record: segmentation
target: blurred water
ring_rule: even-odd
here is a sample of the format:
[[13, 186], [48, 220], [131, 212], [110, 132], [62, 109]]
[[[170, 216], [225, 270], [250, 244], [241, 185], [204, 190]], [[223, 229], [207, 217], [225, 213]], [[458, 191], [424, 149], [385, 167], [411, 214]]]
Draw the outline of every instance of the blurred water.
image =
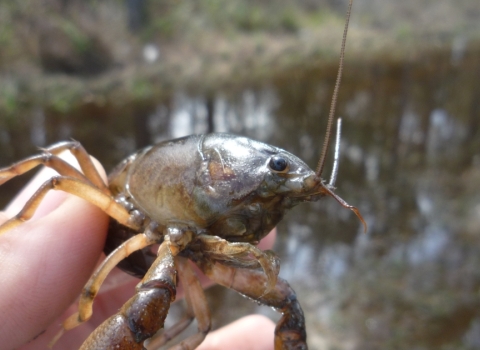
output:
[[[433, 52], [406, 62], [383, 60], [347, 63], [339, 99], [338, 114], [344, 118], [337, 194], [360, 209], [370, 228], [365, 235], [360, 223], [352, 213], [330, 198], [293, 209], [280, 226], [276, 249], [282, 260], [281, 276], [287, 278], [295, 288], [305, 310], [311, 349], [480, 349], [480, 219], [480, 160], [480, 88], [480, 51], [459, 38], [452, 51]], [[163, 139], [208, 131], [211, 120], [215, 130], [239, 133], [282, 147], [299, 156], [314, 168], [319, 155], [336, 68], [323, 66], [306, 69], [298, 68], [280, 74], [270, 81], [235, 91], [222, 90], [207, 96], [193, 96], [181, 91], [161, 100], [149, 101], [121, 108], [86, 104], [67, 116], [34, 106], [12, 124], [0, 119], [0, 164], [4, 165], [35, 152], [34, 145], [43, 145], [71, 137], [78, 140], [108, 168], [139, 147]], [[214, 325], [218, 326], [252, 310], [277, 318], [276, 314], [219, 288], [213, 288], [211, 301], [215, 316]], [[2, 187], [2, 204], [6, 202], [22, 183], [13, 183]]]

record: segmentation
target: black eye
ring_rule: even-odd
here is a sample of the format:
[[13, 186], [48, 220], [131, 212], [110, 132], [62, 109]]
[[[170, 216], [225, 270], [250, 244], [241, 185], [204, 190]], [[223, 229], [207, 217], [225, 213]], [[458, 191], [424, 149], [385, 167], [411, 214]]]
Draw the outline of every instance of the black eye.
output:
[[287, 160], [279, 156], [273, 156], [270, 160], [269, 165], [270, 169], [276, 172], [283, 172], [288, 169], [288, 164]]

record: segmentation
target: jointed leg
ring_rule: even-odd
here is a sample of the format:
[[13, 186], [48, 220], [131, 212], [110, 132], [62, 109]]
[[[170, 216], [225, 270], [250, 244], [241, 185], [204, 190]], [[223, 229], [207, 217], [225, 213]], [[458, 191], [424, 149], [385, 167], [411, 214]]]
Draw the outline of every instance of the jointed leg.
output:
[[[45, 149], [43, 154], [31, 157], [16, 163], [6, 168], [0, 170], [0, 185], [14, 177], [23, 174], [35, 167], [42, 164], [55, 170], [62, 176], [55, 177], [44, 183], [29, 200], [21, 211], [17, 215], [0, 226], [0, 235], [32, 217], [43, 198], [49, 189], [59, 189], [76, 195], [98, 206], [111, 216], [121, 223], [132, 228], [138, 228], [133, 223], [129, 221], [130, 216], [127, 211], [114, 201], [110, 196], [110, 192], [100, 176], [88, 154], [80, 143], [74, 141], [58, 143]], [[55, 155], [65, 150], [70, 150], [77, 160], [83, 172], [83, 174], [65, 161]]]
[[307, 350], [306, 338], [305, 323], [303, 312], [293, 290], [285, 280], [278, 278], [275, 288], [265, 295], [263, 286], [267, 278], [262, 271], [232, 267], [223, 265], [219, 263], [206, 262], [200, 260], [195, 262], [209, 278], [220, 284], [230, 288], [263, 304], [274, 308], [283, 314], [282, 318], [278, 321], [275, 331], [275, 350]]
[[72, 194], [84, 199], [100, 208], [107, 214], [122, 224], [135, 229], [139, 229], [130, 220], [130, 214], [124, 207], [119, 204], [110, 196], [102, 192], [91, 184], [78, 179], [66, 176], [58, 176], [52, 178], [44, 183], [27, 202], [21, 211], [17, 215], [0, 226], [0, 235], [20, 224], [32, 217], [35, 211], [38, 207], [41, 201], [48, 191], [52, 189], [59, 190]]
[[171, 242], [165, 240], [160, 246], [157, 258], [143, 279], [137, 286], [135, 295], [125, 303], [118, 313], [112, 316], [96, 329], [82, 345], [81, 350], [120, 349], [129, 350], [144, 349], [143, 342], [154, 335], [158, 330], [162, 328], [169, 309], [170, 303], [175, 299], [176, 291], [176, 269], [174, 265], [174, 258], [170, 249]]
[[198, 279], [189, 264], [188, 259], [181, 257], [176, 257], [175, 262], [178, 272], [184, 286], [186, 303], [189, 304], [192, 309], [198, 324], [198, 333], [191, 336], [169, 350], [193, 350], [203, 341], [210, 330], [211, 326], [211, 320], [210, 313], [205, 295], [202, 287]]
[[44, 165], [57, 171], [61, 175], [68, 176], [87, 181], [89, 181], [84, 174], [83, 174], [70, 164], [58, 157], [49, 153], [44, 153], [23, 160], [13, 164], [6, 168], [0, 170], [0, 185], [15, 177], [23, 174], [39, 165]]
[[[69, 142], [61, 142], [53, 145], [43, 150], [43, 153], [20, 161], [6, 168], [0, 169], [0, 185], [14, 177], [21, 175], [25, 173], [39, 165], [44, 165], [55, 170], [61, 175], [74, 177], [80, 179], [87, 180], [100, 189], [104, 193], [109, 194], [109, 190], [96, 169], [89, 155], [80, 143], [75, 141]], [[56, 156], [66, 150], [70, 150], [77, 160], [84, 174], [76, 170], [73, 166]]]
[[197, 237], [197, 242], [202, 242], [202, 252], [207, 254], [215, 260], [218, 257], [220, 261], [222, 257], [226, 256], [233, 257], [246, 257], [250, 254], [256, 258], [261, 267], [262, 267], [267, 278], [264, 284], [260, 285], [264, 288], [262, 293], [265, 294], [274, 288], [279, 271], [279, 261], [276, 255], [271, 251], [263, 251], [249, 243], [235, 243], [229, 242], [216, 236], [202, 235]]
[[90, 156], [80, 142], [76, 141], [66, 141], [57, 143], [45, 149], [46, 152], [53, 154], [57, 154], [61, 153], [66, 150], [69, 150], [77, 160], [80, 167], [87, 178], [97, 187], [103, 192], [109, 194], [110, 192], [107, 186], [98, 172], [94, 165]]
[[173, 326], [165, 331], [161, 334], [150, 339], [146, 349], [153, 350], [158, 349], [183, 331], [190, 325], [194, 318], [197, 318], [198, 328], [199, 332], [169, 350], [179, 349], [184, 350], [195, 349], [205, 338], [211, 327], [211, 321], [210, 314], [202, 286], [193, 271], [187, 258], [177, 256], [175, 259], [175, 265], [179, 274], [179, 278], [183, 284], [185, 295], [185, 300], [187, 308], [185, 316]]
[[187, 301], [186, 306], [186, 310], [185, 314], [182, 319], [169, 328], [164, 330], [161, 334], [155, 335], [154, 337], [150, 338], [146, 347], [149, 350], [155, 350], [159, 348], [175, 337], [187, 328], [191, 324], [195, 317], [191, 306]]
[[80, 298], [78, 311], [65, 320], [63, 324], [63, 328], [55, 337], [51, 342], [49, 346], [53, 346], [58, 339], [62, 336], [64, 332], [73, 329], [89, 319], [92, 314], [93, 301], [97, 294], [106, 277], [117, 264], [133, 252], [144, 248], [156, 242], [149, 239], [146, 235], [142, 233], [135, 236], [126, 241], [121, 245], [106, 258], [91, 277], [83, 289]]
[[104, 182], [94, 165], [90, 157], [90, 156], [80, 142], [76, 141], [69, 141], [65, 142], [60, 142], [53, 145], [43, 150], [52, 154], [57, 155], [65, 150], [69, 150], [79, 163], [80, 167], [87, 178], [97, 187], [103, 192], [107, 194], [110, 193], [107, 186]]

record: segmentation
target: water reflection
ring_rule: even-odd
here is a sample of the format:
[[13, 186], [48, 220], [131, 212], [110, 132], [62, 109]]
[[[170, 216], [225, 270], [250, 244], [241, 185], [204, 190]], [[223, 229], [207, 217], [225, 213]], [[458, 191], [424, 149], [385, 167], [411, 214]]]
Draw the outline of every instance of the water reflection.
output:
[[[208, 111], [208, 102], [205, 98], [196, 96], [192, 97], [184, 93], [176, 93], [173, 99], [172, 108], [170, 115], [170, 131], [168, 136], [175, 138], [196, 133], [217, 132], [228, 132], [240, 134], [248, 134], [254, 138], [264, 140], [268, 139], [274, 131], [272, 127], [273, 123], [272, 116], [276, 103], [276, 99], [273, 89], [265, 88], [259, 91], [247, 90], [243, 91], [240, 95], [229, 98], [220, 94], [212, 99], [212, 111]], [[213, 128], [209, 130], [209, 118], [213, 118]]]
[[[294, 209], [281, 224], [276, 250], [282, 258], [281, 274], [295, 286], [306, 313], [311, 349], [472, 349], [480, 347], [480, 302], [478, 293], [480, 286], [480, 194], [477, 187], [480, 182], [480, 98], [478, 84], [480, 73], [480, 57], [478, 48], [460, 42], [450, 51], [434, 52], [403, 63], [386, 59], [373, 62], [355, 62], [347, 65], [340, 95], [339, 115], [344, 116], [344, 122], [337, 193], [350, 203], [359, 207], [369, 226], [367, 235], [353, 214], [330, 198]], [[6, 164], [32, 153], [34, 144], [42, 145], [70, 137], [80, 140], [108, 168], [137, 148], [147, 143], [212, 129], [239, 133], [277, 145], [298, 155], [313, 167], [316, 163], [324, 131], [330, 96], [335, 77], [335, 68], [321, 67], [292, 69], [261, 85], [234, 91], [225, 90], [200, 97], [182, 91], [155, 101], [143, 101], [137, 105], [118, 108], [111, 104], [99, 105], [86, 104], [67, 117], [36, 106], [13, 122], [0, 119], [0, 162]], [[214, 305], [216, 326], [236, 318], [247, 309], [278, 317], [272, 311], [249, 303], [242, 304], [239, 297], [215, 287], [213, 299], [224, 302]], [[29, 135], [32, 143], [28, 145], [19, 135]]]

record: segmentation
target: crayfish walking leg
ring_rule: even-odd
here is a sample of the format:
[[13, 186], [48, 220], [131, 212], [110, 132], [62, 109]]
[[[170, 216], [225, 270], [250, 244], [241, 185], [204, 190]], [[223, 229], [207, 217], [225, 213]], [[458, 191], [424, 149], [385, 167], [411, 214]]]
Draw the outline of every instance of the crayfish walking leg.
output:
[[158, 330], [162, 328], [169, 309], [170, 303], [175, 299], [176, 291], [176, 270], [174, 264], [174, 258], [170, 249], [170, 242], [164, 241], [160, 246], [156, 260], [141, 282], [136, 286], [136, 294], [124, 304], [117, 314], [112, 316], [96, 329], [82, 345], [81, 350], [115, 349], [116, 348], [128, 350], [144, 349], [143, 341], [153, 336]]
[[[21, 224], [32, 217], [46, 194], [51, 190], [61, 190], [65, 192], [73, 194], [84, 199], [100, 208], [113, 218], [131, 228], [138, 229], [138, 227], [132, 226], [129, 221], [130, 215], [126, 210], [111, 197], [110, 192], [103, 181], [85, 150], [78, 142], [62, 142], [46, 148], [42, 154], [31, 157], [18, 162], [6, 168], [0, 169], [0, 185], [40, 165], [44, 165], [57, 171], [61, 175], [53, 177], [45, 182], [26, 203], [21, 211], [15, 216], [0, 226], [0, 235]], [[65, 150], [70, 150], [75, 157], [81, 167], [84, 174], [80, 172], [71, 165], [56, 155]]]
[[[109, 318], [92, 333], [79, 350], [121, 349], [128, 350], [144, 349], [144, 341], [154, 336], [163, 327], [171, 302], [175, 301], [177, 276], [182, 280], [185, 286], [185, 299], [193, 317], [197, 318], [199, 331], [172, 349], [193, 350], [202, 342], [210, 329], [211, 323], [206, 299], [199, 281], [191, 269], [187, 259], [174, 255], [178, 250], [174, 243], [171, 243], [168, 238], [159, 247], [157, 258], [136, 288], [135, 296], [128, 300], [118, 313]], [[170, 339], [160, 336], [160, 343]]]
[[187, 258], [177, 256], [175, 259], [175, 265], [179, 274], [179, 278], [183, 283], [185, 295], [185, 299], [187, 306], [187, 318], [181, 321], [170, 329], [167, 330], [156, 339], [152, 339], [149, 343], [148, 349], [156, 349], [181, 332], [195, 318], [197, 319], [198, 329], [198, 333], [191, 336], [169, 350], [193, 350], [204, 340], [211, 327], [211, 320], [210, 313], [205, 295], [202, 287], [198, 279], [194, 273]]
[[294, 291], [285, 280], [278, 278], [274, 288], [265, 294], [265, 285], [267, 278], [264, 272], [257, 270], [227, 266], [217, 262], [207, 261], [196, 261], [197, 264], [208, 277], [214, 281], [226, 287], [230, 288], [263, 304], [274, 308], [283, 314], [282, 318], [278, 321], [275, 331], [275, 350], [304, 350], [308, 349], [306, 342], [306, 336], [304, 315], [297, 299]]

